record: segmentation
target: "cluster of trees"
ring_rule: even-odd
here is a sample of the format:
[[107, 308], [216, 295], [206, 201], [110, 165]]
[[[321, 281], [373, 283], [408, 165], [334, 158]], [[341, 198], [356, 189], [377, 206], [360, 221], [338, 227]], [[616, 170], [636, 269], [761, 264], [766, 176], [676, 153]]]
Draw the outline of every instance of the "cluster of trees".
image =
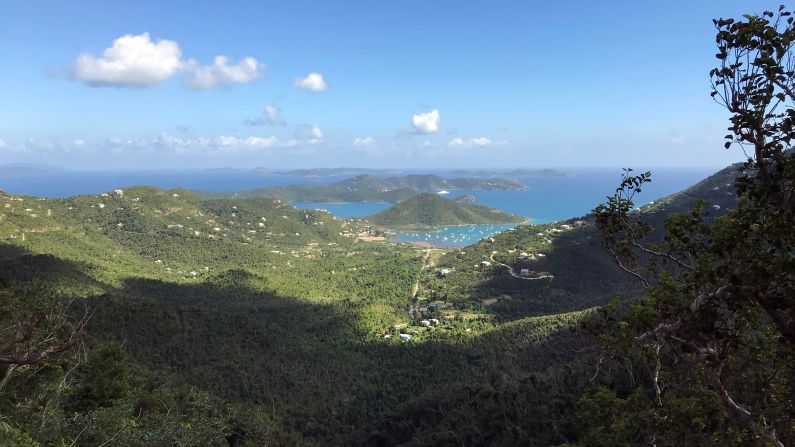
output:
[[795, 392], [795, 174], [795, 157], [790, 143], [795, 136], [795, 19], [784, 7], [741, 19], [716, 19], [719, 66], [711, 71], [712, 97], [731, 114], [725, 149], [739, 146], [748, 157], [735, 184], [738, 206], [717, 219], [708, 220], [704, 214], [705, 204], [699, 203], [689, 212], [668, 217], [664, 239], [648, 241], [654, 230], [632, 213], [634, 197], [651, 178], [649, 172], [636, 175], [628, 169], [615, 195], [595, 210], [604, 244], [623, 270], [643, 284], [649, 295], [629, 308], [605, 309], [603, 324], [599, 327], [605, 359], [639, 365], [646, 376], [633, 387], [602, 389], [586, 397], [595, 413], [586, 438], [608, 446], [607, 441], [631, 440], [646, 444], [785, 445], [795, 444], [795, 406], [792, 397]]

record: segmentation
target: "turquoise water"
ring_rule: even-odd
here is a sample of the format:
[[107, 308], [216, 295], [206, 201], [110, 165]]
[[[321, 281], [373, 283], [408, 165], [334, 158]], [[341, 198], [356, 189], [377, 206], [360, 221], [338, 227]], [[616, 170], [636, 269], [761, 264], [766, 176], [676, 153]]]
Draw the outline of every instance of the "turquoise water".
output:
[[440, 231], [434, 232], [423, 232], [413, 231], [397, 232], [392, 240], [396, 242], [410, 242], [414, 243], [418, 242], [425, 243], [438, 247], [462, 247], [476, 242], [499, 232], [507, 230], [516, 226], [516, 224], [491, 224], [489, 225], [472, 225], [450, 226], [443, 226], [435, 227]]

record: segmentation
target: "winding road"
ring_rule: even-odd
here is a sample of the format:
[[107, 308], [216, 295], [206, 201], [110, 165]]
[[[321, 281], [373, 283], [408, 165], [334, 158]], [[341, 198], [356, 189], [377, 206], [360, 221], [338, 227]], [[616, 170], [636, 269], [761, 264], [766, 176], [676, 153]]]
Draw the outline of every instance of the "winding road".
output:
[[555, 278], [553, 274], [545, 274], [533, 276], [523, 276], [520, 274], [515, 273], [512, 267], [508, 265], [495, 260], [493, 256], [499, 252], [493, 250], [489, 257], [490, 261], [506, 268], [511, 276], [518, 279], [527, 280], [536, 280], [547, 279], [551, 280]]

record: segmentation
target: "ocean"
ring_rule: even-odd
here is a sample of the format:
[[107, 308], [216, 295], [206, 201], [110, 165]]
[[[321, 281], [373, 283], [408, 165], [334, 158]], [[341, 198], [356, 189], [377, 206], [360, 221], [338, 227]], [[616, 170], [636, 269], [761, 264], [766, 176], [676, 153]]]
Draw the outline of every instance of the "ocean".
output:
[[[137, 185], [148, 185], [167, 189], [179, 187], [207, 191], [231, 191], [294, 184], [325, 184], [340, 181], [350, 176], [309, 177], [247, 171], [205, 170], [201, 171], [80, 172], [66, 171], [39, 172], [31, 175], [0, 175], [0, 188], [12, 193], [54, 198], [96, 193]], [[519, 178], [515, 178], [529, 187], [524, 191], [453, 191], [443, 196], [451, 199], [464, 194], [476, 196], [476, 203], [527, 217], [534, 223], [546, 223], [585, 215], [614, 191], [620, 181], [621, 170], [602, 168], [567, 169], [573, 175]], [[718, 170], [709, 168], [651, 168], [653, 181], [646, 186], [636, 202], [639, 206], [683, 189], [694, 184]], [[396, 240], [427, 242], [441, 246], [459, 246], [466, 245], [511, 226], [479, 225], [460, 227], [449, 227], [433, 233], [401, 232], [396, 235]], [[355, 218], [370, 215], [389, 207], [389, 202], [362, 202], [334, 204], [295, 202], [295, 206], [312, 209], [323, 208], [340, 217]], [[452, 177], [448, 171], [430, 172], [444, 177]]]

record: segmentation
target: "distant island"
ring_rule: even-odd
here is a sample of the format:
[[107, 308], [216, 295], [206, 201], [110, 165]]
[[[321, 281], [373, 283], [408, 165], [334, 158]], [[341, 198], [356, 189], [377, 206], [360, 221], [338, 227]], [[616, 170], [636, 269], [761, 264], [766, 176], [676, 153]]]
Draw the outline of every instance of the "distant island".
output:
[[461, 178], [447, 179], [434, 175], [411, 175], [391, 177], [384, 179], [367, 174], [362, 174], [355, 177], [326, 185], [309, 185], [305, 184], [263, 188], [234, 192], [201, 192], [200, 195], [206, 198], [236, 198], [267, 197], [290, 201], [333, 203], [378, 201], [396, 203], [412, 197], [422, 192], [434, 192], [458, 190], [486, 190], [519, 191], [528, 189], [525, 185], [513, 179], [493, 178]]
[[481, 177], [489, 177], [493, 176], [508, 177], [517, 177], [521, 178], [532, 177], [553, 177], [572, 176], [574, 173], [560, 171], [553, 169], [540, 169], [536, 170], [522, 169], [515, 169], [511, 170], [455, 170], [450, 173], [454, 175]]
[[343, 168], [322, 168], [306, 169], [284, 170], [275, 171], [275, 174], [282, 175], [312, 177], [329, 177], [352, 176], [365, 174], [370, 175], [381, 175], [388, 174], [393, 175], [400, 174], [402, 171], [395, 169], [379, 169], [357, 168]]
[[493, 224], [516, 223], [526, 222], [527, 218], [484, 206], [463, 204], [440, 197], [432, 193], [421, 193], [371, 216], [367, 220], [377, 225], [398, 230], [424, 228], [443, 225]]
[[477, 198], [472, 195], [466, 194], [464, 195], [457, 196], [452, 199], [452, 200], [459, 203], [473, 203], [477, 201]]

